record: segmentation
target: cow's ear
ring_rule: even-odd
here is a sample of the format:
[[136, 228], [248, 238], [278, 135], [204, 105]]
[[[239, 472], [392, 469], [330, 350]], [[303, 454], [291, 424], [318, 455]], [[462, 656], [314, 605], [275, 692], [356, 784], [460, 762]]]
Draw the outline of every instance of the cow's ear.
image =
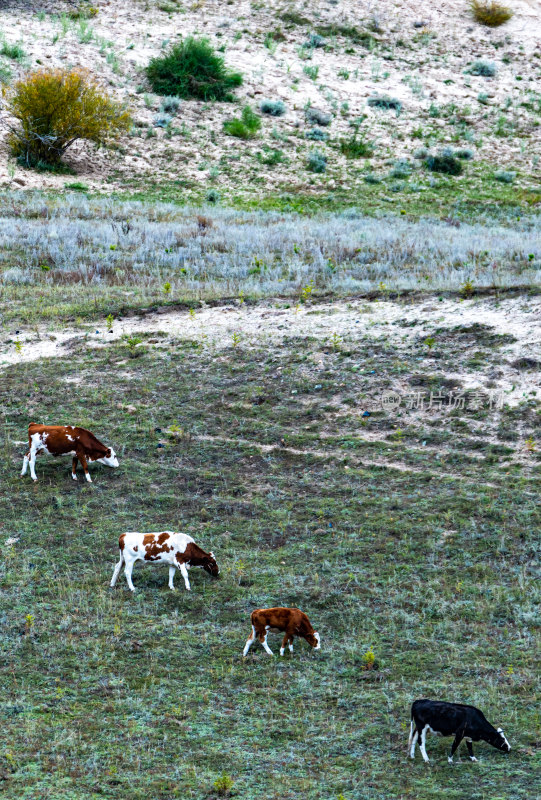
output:
[[108, 448], [106, 452], [106, 456], [107, 458], [111, 457], [111, 448]]

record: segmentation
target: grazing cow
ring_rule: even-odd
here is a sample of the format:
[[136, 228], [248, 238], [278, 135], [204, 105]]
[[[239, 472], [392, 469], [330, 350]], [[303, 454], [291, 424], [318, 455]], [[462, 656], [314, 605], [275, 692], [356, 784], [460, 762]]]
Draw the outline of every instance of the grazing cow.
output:
[[81, 462], [87, 482], [92, 482], [88, 469], [87, 462], [93, 462], [97, 461], [111, 467], [118, 467], [119, 463], [114, 450], [104, 445], [89, 431], [83, 428], [70, 426], [53, 426], [31, 423], [28, 428], [29, 444], [29, 449], [24, 458], [21, 476], [25, 475], [29, 464], [31, 477], [36, 482], [35, 464], [36, 456], [40, 451], [54, 456], [65, 455], [72, 455], [72, 478], [77, 481], [76, 470], [78, 460]]
[[125, 574], [129, 588], [132, 592], [136, 591], [131, 578], [134, 563], [138, 560], [148, 563], [169, 563], [169, 588], [175, 592], [173, 581], [175, 569], [179, 569], [184, 579], [186, 589], [190, 591], [190, 584], [188, 576], [188, 569], [192, 566], [202, 566], [212, 577], [218, 577], [219, 569], [214, 556], [212, 552], [207, 553], [194, 542], [193, 538], [185, 534], [167, 531], [159, 533], [147, 533], [129, 532], [122, 534], [119, 538], [120, 559], [115, 567], [110, 586], [114, 588], [123, 562], [125, 566]]
[[257, 635], [263, 647], [269, 655], [273, 655], [267, 643], [268, 630], [284, 632], [284, 636], [279, 655], [284, 656], [285, 647], [287, 643], [291, 652], [293, 652], [293, 636], [303, 637], [315, 650], [320, 650], [320, 638], [319, 633], [315, 632], [306, 614], [296, 608], [275, 607], [274, 608], [254, 610], [251, 615], [252, 632], [246, 643], [242, 656], [246, 656]]
[[482, 712], [474, 706], [426, 699], [415, 700], [412, 705], [410, 735], [408, 744], [411, 758], [414, 758], [417, 739], [421, 737], [420, 748], [424, 761], [429, 761], [426, 751], [426, 735], [428, 731], [443, 736], [455, 736], [448, 759], [449, 764], [453, 762], [453, 756], [461, 741], [465, 738], [470, 761], [477, 761], [473, 754], [472, 741], [484, 740], [494, 747], [505, 752], [510, 752], [511, 748], [501, 728], [496, 729], [488, 722]]

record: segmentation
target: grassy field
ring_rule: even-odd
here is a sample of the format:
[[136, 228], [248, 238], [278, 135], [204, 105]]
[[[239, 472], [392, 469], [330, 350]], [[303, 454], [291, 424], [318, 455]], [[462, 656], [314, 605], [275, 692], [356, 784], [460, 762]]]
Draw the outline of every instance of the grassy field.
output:
[[[504, 800], [533, 799], [540, 741], [534, 559], [538, 544], [541, 417], [535, 398], [512, 408], [394, 417], [381, 411], [362, 418], [358, 410], [361, 397], [382, 392], [397, 373], [407, 376], [412, 386], [442, 388], [465, 344], [459, 331], [439, 338], [432, 375], [419, 374], [418, 350], [359, 337], [326, 346], [325, 370], [315, 375], [311, 355], [322, 345], [308, 337], [289, 337], [279, 348], [241, 342], [222, 349], [165, 334], [145, 337], [137, 357], [120, 341], [96, 351], [82, 337], [73, 341], [69, 357], [13, 365], [3, 371], [1, 383], [0, 550], [1, 668], [0, 796], [49, 800], [212, 798], [226, 796], [280, 800], [386, 800], [390, 798]], [[481, 743], [475, 748], [480, 763], [470, 764], [464, 752], [452, 767], [446, 762], [451, 740], [429, 739], [430, 765], [406, 757], [410, 703], [421, 695], [473, 703], [505, 731], [513, 750], [506, 756]], [[167, 590], [167, 569], [135, 566], [133, 597], [121, 576], [114, 592], [108, 588], [121, 531], [183, 529], [216, 554], [222, 575], [218, 581], [194, 569], [190, 594], [176, 577], [177, 593]], [[92, 485], [71, 480], [67, 461], [37, 459], [38, 484], [19, 478], [26, 427], [29, 421], [78, 422], [115, 447], [122, 463], [118, 471], [94, 466]], [[252, 608], [281, 604], [298, 606], [309, 614], [323, 641], [320, 653], [297, 641], [293, 656], [268, 658], [259, 644], [242, 660]], [[474, 355], [487, 370], [498, 363], [505, 338], [480, 332]], [[365, 669], [370, 648], [376, 657], [374, 669]], [[521, 450], [527, 436], [532, 449]]]

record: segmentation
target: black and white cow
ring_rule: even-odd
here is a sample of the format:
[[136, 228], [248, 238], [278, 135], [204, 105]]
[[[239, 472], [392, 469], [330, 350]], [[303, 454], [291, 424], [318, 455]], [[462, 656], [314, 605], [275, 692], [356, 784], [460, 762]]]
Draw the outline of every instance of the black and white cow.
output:
[[426, 699], [418, 699], [412, 705], [410, 735], [408, 745], [412, 759], [415, 754], [415, 746], [420, 735], [420, 749], [425, 762], [429, 761], [426, 751], [426, 735], [428, 731], [443, 736], [455, 736], [448, 760], [452, 764], [454, 754], [462, 740], [465, 739], [469, 755], [470, 761], [477, 761], [473, 754], [472, 741], [484, 740], [494, 747], [504, 752], [509, 752], [511, 748], [501, 728], [496, 729], [488, 722], [482, 712], [474, 706]]

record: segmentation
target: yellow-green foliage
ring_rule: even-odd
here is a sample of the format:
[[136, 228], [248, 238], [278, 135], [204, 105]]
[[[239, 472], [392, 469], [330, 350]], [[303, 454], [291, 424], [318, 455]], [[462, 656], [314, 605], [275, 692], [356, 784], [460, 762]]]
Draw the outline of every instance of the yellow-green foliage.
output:
[[476, 21], [490, 27], [497, 27], [503, 24], [513, 17], [513, 12], [510, 8], [494, 0], [471, 0], [471, 8]]
[[8, 111], [18, 120], [19, 126], [11, 128], [10, 143], [12, 153], [29, 166], [58, 163], [67, 149], [78, 139], [86, 139], [99, 145], [111, 140], [119, 133], [128, 129], [131, 121], [128, 111], [119, 104], [110, 99], [86, 71], [79, 69], [36, 70], [15, 83], [13, 90], [5, 90]]

